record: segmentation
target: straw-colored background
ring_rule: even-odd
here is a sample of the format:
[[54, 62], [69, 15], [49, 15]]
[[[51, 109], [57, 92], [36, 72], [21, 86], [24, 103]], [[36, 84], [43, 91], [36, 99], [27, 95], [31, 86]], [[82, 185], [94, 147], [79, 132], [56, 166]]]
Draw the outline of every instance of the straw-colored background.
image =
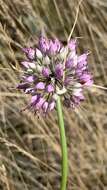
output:
[[[45, 119], [41, 118], [39, 119], [27, 111], [21, 113], [20, 111], [26, 104], [29, 97], [13, 89], [19, 80], [19, 73], [20, 61], [24, 58], [20, 48], [26, 45], [34, 45], [41, 31], [52, 37], [56, 36], [65, 43], [74, 23], [78, 6], [78, 0], [0, 0], [0, 190], [58, 190], [60, 185], [60, 170], [61, 156], [59, 134], [57, 122], [57, 116], [55, 111]], [[69, 159], [69, 177], [67, 190], [107, 190], [107, 91], [92, 88], [90, 92], [86, 93], [86, 100], [76, 111], [64, 110], [65, 116], [65, 125], [68, 145]], [[107, 0], [83, 0], [80, 6], [78, 18], [73, 34], [73, 37], [78, 37], [79, 47], [79, 51], [87, 50], [91, 51], [89, 58], [89, 63], [90, 69], [93, 74], [95, 84], [106, 86], [107, 84]]]

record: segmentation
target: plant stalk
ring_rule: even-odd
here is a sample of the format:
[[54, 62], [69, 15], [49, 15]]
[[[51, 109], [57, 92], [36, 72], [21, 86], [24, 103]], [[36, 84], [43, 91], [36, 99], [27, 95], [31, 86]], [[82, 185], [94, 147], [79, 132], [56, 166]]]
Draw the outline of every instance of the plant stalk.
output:
[[60, 136], [61, 145], [62, 161], [62, 172], [61, 170], [62, 174], [61, 185], [60, 190], [66, 190], [67, 183], [68, 169], [68, 163], [67, 148], [66, 138], [65, 131], [64, 123], [63, 114], [62, 107], [60, 98], [58, 95], [57, 104], [57, 108], [58, 120], [59, 124]]

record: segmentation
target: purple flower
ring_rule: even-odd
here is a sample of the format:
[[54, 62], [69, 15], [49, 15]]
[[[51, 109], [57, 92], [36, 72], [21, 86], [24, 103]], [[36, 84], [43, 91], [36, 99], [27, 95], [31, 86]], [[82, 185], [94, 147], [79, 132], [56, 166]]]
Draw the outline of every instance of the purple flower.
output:
[[52, 111], [54, 109], [55, 105], [55, 101], [51, 101], [53, 102], [50, 102], [49, 106], [49, 110]]
[[77, 41], [76, 39], [71, 39], [73, 40], [70, 40], [68, 44], [68, 48], [73, 51], [76, 51]]
[[39, 40], [39, 45], [38, 43], [39, 48], [42, 53], [46, 53], [47, 51], [48, 49], [49, 51], [49, 40], [42, 36], [41, 36]]
[[46, 86], [46, 92], [50, 93], [53, 92], [54, 92], [54, 88], [52, 84], [50, 84]]
[[81, 83], [82, 84], [86, 86], [91, 86], [93, 83], [92, 76], [88, 73], [84, 73], [80, 75], [79, 79]]
[[23, 75], [21, 78], [21, 82], [17, 85], [17, 89], [20, 89], [24, 91], [24, 93], [31, 95], [31, 100], [28, 106], [29, 109], [36, 113], [38, 112], [46, 115], [50, 111], [54, 110], [56, 106], [56, 101], [58, 96], [61, 96], [64, 104], [67, 108], [74, 108], [80, 104], [84, 100], [84, 96], [83, 94], [86, 87], [92, 86], [93, 82], [92, 76], [89, 71], [88, 64], [87, 59], [88, 61], [88, 53], [83, 53], [82, 55], [78, 55], [76, 51], [77, 47], [77, 40], [70, 40], [66, 46], [63, 46], [58, 39], [48, 39], [43, 36], [39, 38], [38, 46], [37, 44], [36, 49], [32, 48], [22, 48], [27, 57], [28, 58], [21, 63], [24, 67]]
[[31, 101], [31, 105], [35, 105], [37, 102], [40, 96], [38, 94], [33, 96], [32, 95]]
[[84, 86], [89, 87], [91, 87], [93, 84], [93, 79], [91, 77], [91, 79], [85, 82]]
[[63, 75], [63, 65], [59, 63], [59, 65], [58, 63], [55, 67], [55, 75], [57, 79], [61, 79]]
[[49, 77], [50, 71], [49, 69], [45, 67], [45, 68], [42, 69], [42, 75], [47, 78]]
[[46, 101], [45, 101], [42, 107], [44, 112], [46, 113], [48, 110], [49, 103]]
[[35, 110], [37, 110], [42, 109], [43, 103], [44, 105], [45, 99], [42, 97], [40, 97], [37, 102], [35, 106]]
[[73, 66], [73, 59], [68, 59], [65, 64], [65, 66], [68, 70], [69, 69]]
[[80, 105], [81, 101], [85, 100], [84, 99], [84, 96], [82, 94], [79, 96], [72, 96], [71, 101], [72, 102], [71, 105], [74, 109], [76, 105], [77, 106]]
[[85, 53], [79, 56], [78, 57], [78, 63], [81, 62], [87, 61], [87, 59], [88, 53]]
[[91, 78], [90, 74], [84, 73], [85, 74], [81, 75], [80, 80], [84, 82], [86, 82], [91, 79]]
[[30, 103], [32, 110], [33, 108], [36, 112], [39, 108], [40, 110], [42, 106], [45, 101], [45, 99], [44, 98], [39, 95], [41, 94], [37, 94], [34, 96], [32, 96], [31, 101], [31, 105]]
[[26, 76], [26, 81], [30, 83], [34, 82], [35, 77], [33, 76], [28, 76], [27, 78]]
[[29, 59], [33, 60], [35, 57], [35, 49], [31, 48], [24, 48], [22, 49], [23, 51]]
[[65, 87], [69, 85], [70, 85], [71, 81], [71, 78], [70, 77], [66, 77], [64, 81], [64, 85]]
[[45, 83], [41, 82], [38, 82], [36, 85], [36, 89], [42, 90], [45, 89]]
[[28, 69], [28, 68], [35, 69], [36, 67], [35, 63], [26, 61], [24, 61], [20, 63], [24, 66], [24, 67]]
[[59, 40], [57, 39], [53, 39], [55, 40], [50, 40], [49, 43], [49, 48], [48, 52], [50, 55], [54, 55], [58, 53], [59, 52], [61, 48], [61, 44]]
[[83, 67], [85, 69], [87, 65], [87, 56], [89, 56], [85, 53], [80, 56], [78, 56], [77, 63], [77, 67], [78, 69], [82, 69], [83, 71]]

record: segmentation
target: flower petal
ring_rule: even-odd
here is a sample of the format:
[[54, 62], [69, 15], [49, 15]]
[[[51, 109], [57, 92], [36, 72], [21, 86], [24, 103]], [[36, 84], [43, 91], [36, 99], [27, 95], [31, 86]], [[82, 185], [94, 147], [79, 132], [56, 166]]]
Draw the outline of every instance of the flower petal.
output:
[[61, 64], [57, 64], [55, 67], [55, 74], [58, 79], [62, 79], [61, 78], [63, 75], [63, 65]]
[[35, 57], [35, 49], [34, 49], [30, 47], [31, 48], [22, 48], [22, 50], [26, 55], [29, 59], [33, 60]]
[[46, 86], [46, 92], [50, 93], [53, 92], [54, 92], [54, 88], [53, 85], [50, 84]]
[[45, 68], [42, 69], [42, 73], [44, 77], [48, 78], [50, 73], [49, 69], [45, 67]]
[[41, 82], [38, 82], [36, 85], [36, 89], [41, 90], [45, 89], [45, 83]]

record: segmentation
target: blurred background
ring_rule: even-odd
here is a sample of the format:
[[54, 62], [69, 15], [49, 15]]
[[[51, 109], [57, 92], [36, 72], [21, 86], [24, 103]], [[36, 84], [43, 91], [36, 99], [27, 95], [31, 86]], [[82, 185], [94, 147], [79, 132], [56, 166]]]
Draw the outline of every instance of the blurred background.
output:
[[[26, 105], [29, 97], [18, 91], [14, 88], [19, 81], [20, 74], [18, 69], [21, 69], [20, 61], [23, 60], [23, 54], [20, 47], [27, 46], [31, 46], [35, 45], [39, 36], [41, 31], [45, 33], [49, 37], [58, 37], [65, 45], [76, 18], [79, 0], [0, 0], [0, 190], [58, 190], [60, 186], [61, 174], [61, 157], [60, 142], [56, 111], [50, 114], [45, 118], [40, 117], [39, 119], [28, 111], [23, 112], [19, 111]], [[94, 88], [85, 93], [86, 100], [79, 108], [72, 111], [64, 109], [65, 120], [65, 124], [67, 139], [69, 159], [69, 177], [67, 190], [107, 190], [107, 91], [96, 88]], [[80, 5], [78, 17], [72, 37], [78, 37], [79, 51], [82, 52], [88, 49], [91, 53], [89, 56], [89, 65], [90, 69], [93, 74], [95, 84], [107, 87], [107, 0], [83, 0]]]

